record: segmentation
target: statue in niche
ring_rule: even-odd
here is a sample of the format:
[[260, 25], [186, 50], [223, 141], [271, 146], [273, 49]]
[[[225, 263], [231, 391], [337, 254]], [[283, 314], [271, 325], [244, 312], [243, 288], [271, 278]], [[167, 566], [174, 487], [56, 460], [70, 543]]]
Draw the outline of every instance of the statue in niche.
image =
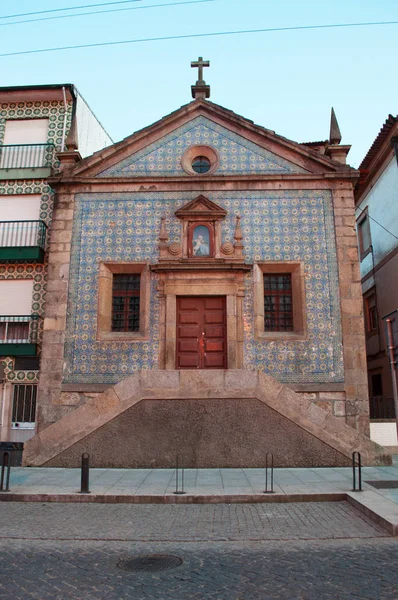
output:
[[192, 256], [203, 256], [210, 257], [210, 237], [209, 230], [205, 225], [200, 225], [194, 228], [192, 239]]

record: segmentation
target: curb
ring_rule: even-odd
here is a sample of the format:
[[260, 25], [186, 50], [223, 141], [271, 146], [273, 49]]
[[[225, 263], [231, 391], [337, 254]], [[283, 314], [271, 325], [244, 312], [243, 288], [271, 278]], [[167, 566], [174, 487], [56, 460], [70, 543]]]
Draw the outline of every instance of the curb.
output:
[[[394, 537], [398, 536], [398, 518], [396, 518], [394, 523], [391, 517], [389, 518], [385, 517], [380, 514], [381, 510], [380, 509], [385, 508], [379, 506], [379, 512], [376, 512], [375, 508], [370, 507], [365, 498], [363, 498], [364, 502], [360, 502], [358, 498], [352, 496], [352, 494], [346, 494], [346, 501], [355, 508], [364, 514], [374, 522], [384, 529], [388, 531]], [[380, 499], [380, 504], [382, 503]]]
[[222, 504], [245, 503], [282, 503], [305, 502], [339, 502], [347, 499], [346, 493], [302, 494], [268, 494], [196, 495], [189, 494], [179, 495], [170, 494], [166, 495], [124, 495], [82, 494], [77, 492], [73, 494], [17, 494], [3, 491], [0, 495], [0, 502], [41, 502], [66, 503], [140, 504]]

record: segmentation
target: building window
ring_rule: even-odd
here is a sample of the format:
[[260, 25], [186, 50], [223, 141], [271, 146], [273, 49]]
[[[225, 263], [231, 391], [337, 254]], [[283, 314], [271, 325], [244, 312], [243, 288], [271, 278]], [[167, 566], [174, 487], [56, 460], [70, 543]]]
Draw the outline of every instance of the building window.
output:
[[358, 222], [357, 228], [358, 232], [359, 245], [360, 251], [360, 256], [361, 260], [370, 252], [371, 248], [371, 238], [369, 218], [368, 215], [365, 214]]
[[292, 293], [292, 288], [291, 273], [285, 274], [264, 274], [263, 278], [264, 286], [264, 331], [293, 331], [293, 316]]
[[148, 266], [144, 263], [120, 262], [100, 263], [98, 294], [97, 339], [107, 341], [142, 340], [147, 339], [149, 326], [150, 273]]
[[376, 331], [378, 327], [377, 309], [376, 302], [376, 296], [375, 292], [370, 292], [365, 298], [365, 311], [366, 327], [368, 334]]
[[140, 305], [140, 274], [120, 274], [113, 276], [112, 299], [112, 331], [120, 332], [139, 331]]
[[196, 156], [192, 162], [192, 169], [197, 173], [205, 173], [209, 171], [211, 167], [211, 163], [209, 159], [205, 156]]
[[372, 396], [382, 396], [383, 394], [382, 381], [382, 377], [381, 373], [378, 373], [371, 376], [371, 380]]
[[255, 335], [257, 339], [306, 339], [305, 286], [303, 267], [300, 262], [265, 262], [254, 264], [254, 271]]
[[37, 390], [37, 385], [33, 384], [16, 384], [14, 386], [12, 420], [13, 427], [17, 427], [21, 425], [24, 427], [30, 427], [34, 428], [36, 408]]

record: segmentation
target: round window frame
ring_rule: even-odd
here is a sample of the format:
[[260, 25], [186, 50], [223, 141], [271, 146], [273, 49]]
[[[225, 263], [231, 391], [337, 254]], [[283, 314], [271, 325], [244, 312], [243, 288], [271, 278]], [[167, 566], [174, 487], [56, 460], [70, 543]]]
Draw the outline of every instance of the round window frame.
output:
[[[191, 147], [186, 150], [182, 157], [181, 161], [181, 165], [183, 169], [187, 174], [192, 175], [198, 177], [204, 177], [210, 175], [215, 172], [219, 165], [219, 158], [217, 153], [215, 149], [209, 146], [201, 145], [197, 145]], [[193, 161], [199, 156], [203, 156], [210, 161], [210, 166], [209, 170], [203, 173], [199, 173], [194, 170], [192, 166]]]

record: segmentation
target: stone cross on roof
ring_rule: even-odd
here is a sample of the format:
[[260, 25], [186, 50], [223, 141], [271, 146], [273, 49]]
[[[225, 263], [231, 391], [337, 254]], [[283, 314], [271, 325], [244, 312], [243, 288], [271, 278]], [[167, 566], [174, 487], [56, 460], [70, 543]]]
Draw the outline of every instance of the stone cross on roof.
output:
[[203, 61], [203, 57], [199, 57], [197, 61], [191, 61], [191, 68], [198, 68], [198, 79], [195, 85], [191, 86], [192, 96], [195, 100], [200, 98], [204, 99], [210, 97], [210, 86], [206, 84], [203, 78], [203, 67], [210, 67], [210, 61]]

